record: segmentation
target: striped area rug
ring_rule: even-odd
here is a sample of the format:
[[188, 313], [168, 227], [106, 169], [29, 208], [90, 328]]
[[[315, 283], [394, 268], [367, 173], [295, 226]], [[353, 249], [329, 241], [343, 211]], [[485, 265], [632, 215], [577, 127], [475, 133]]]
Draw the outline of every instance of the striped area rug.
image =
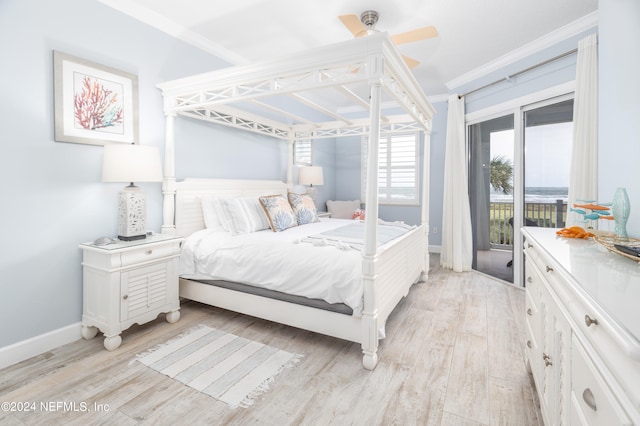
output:
[[205, 326], [201, 326], [137, 356], [136, 360], [163, 374], [227, 404], [232, 408], [250, 406], [255, 397], [267, 391], [275, 376], [284, 368], [293, 366], [302, 356], [284, 351], [256, 342]]

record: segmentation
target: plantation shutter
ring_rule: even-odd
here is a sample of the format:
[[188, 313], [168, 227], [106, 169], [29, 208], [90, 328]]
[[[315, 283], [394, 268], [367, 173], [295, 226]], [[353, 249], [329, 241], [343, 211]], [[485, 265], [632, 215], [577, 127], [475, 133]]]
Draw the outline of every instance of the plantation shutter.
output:
[[[400, 135], [391, 135], [380, 138], [378, 157], [378, 188], [379, 204], [414, 205], [419, 204], [419, 153], [418, 134], [404, 134]], [[362, 200], [366, 200], [366, 170], [368, 146], [368, 139], [364, 136], [362, 140], [361, 187], [361, 194]]]
[[310, 139], [308, 140], [299, 140], [294, 143], [294, 164], [310, 166], [312, 163], [312, 144]]

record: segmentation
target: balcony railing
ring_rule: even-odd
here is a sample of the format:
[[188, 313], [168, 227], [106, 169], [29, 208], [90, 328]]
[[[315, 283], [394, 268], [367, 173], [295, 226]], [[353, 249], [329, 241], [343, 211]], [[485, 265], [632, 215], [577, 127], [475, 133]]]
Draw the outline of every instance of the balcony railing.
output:
[[[491, 248], [504, 249], [510, 249], [513, 245], [513, 229], [508, 220], [514, 216], [514, 206], [512, 202], [490, 202], [490, 240]], [[525, 216], [530, 225], [533, 223], [540, 227], [561, 228], [565, 226], [567, 210], [567, 204], [562, 200], [557, 200], [553, 203], [549, 203], [529, 202], [525, 203]]]

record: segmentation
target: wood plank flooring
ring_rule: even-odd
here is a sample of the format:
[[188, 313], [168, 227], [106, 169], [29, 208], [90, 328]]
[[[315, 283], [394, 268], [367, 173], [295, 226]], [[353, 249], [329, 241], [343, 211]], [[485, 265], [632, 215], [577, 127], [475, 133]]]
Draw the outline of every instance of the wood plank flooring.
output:
[[[107, 424], [130, 425], [415, 425], [542, 425], [538, 403], [524, 359], [524, 291], [478, 273], [456, 273], [438, 268], [438, 255], [432, 255], [432, 269], [428, 282], [416, 284], [387, 321], [387, 338], [381, 341], [379, 352], [380, 362], [373, 372], [363, 369], [360, 345], [190, 302], [183, 302], [181, 320], [174, 324], [165, 323], [163, 316], [144, 326], [136, 325], [124, 332], [122, 346], [113, 352], [104, 351], [100, 335], [91, 341], [79, 340], [0, 371], [0, 402], [36, 403], [36, 411], [8, 412], [0, 409], [0, 425], [94, 425]], [[203, 324], [305, 356], [300, 363], [277, 376], [269, 391], [258, 398], [251, 407], [232, 410], [226, 405], [166, 377], [135, 361], [135, 356], [199, 324]], [[40, 403], [49, 403], [50, 411], [43, 410]]]

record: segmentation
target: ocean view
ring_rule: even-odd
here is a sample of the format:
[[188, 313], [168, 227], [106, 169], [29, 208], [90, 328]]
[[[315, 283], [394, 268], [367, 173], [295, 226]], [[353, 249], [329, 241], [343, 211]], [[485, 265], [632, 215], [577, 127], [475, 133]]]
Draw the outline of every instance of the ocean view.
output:
[[[568, 187], [527, 187], [525, 190], [525, 202], [534, 203], [553, 203], [557, 200], [562, 200], [566, 202], [568, 198]], [[513, 194], [505, 194], [491, 190], [490, 195], [490, 202], [513, 202]]]

